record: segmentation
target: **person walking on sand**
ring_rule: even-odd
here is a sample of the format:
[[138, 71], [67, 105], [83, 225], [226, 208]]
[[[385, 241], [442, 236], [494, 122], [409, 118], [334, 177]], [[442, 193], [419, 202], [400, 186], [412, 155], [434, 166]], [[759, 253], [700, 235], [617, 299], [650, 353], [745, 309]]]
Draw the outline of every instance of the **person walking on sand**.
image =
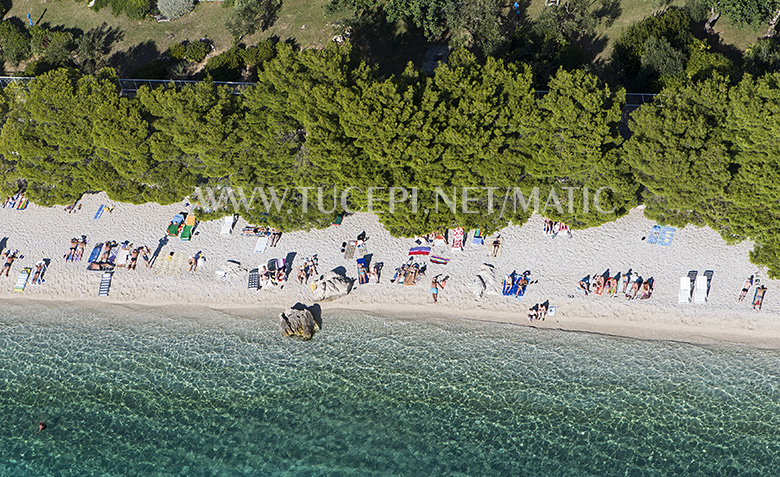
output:
[[439, 289], [444, 289], [446, 285], [446, 281], [449, 277], [448, 276], [441, 280], [438, 279], [439, 275], [433, 278], [430, 291], [433, 299], [434, 303], [437, 303]]

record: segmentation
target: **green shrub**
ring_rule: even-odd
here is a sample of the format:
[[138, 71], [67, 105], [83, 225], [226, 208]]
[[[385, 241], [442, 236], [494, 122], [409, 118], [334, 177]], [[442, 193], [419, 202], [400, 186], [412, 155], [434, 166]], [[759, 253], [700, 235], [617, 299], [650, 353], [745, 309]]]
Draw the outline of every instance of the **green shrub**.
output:
[[115, 16], [117, 16], [123, 13], [129, 18], [134, 19], [143, 19], [147, 13], [151, 12], [152, 6], [152, 0], [96, 0], [91, 8], [96, 11], [98, 11], [107, 6], [111, 6], [112, 12]]
[[240, 76], [243, 68], [242, 47], [236, 46], [218, 55], [211, 57], [207, 62], [205, 66], [205, 71], [214, 81], [236, 81]]
[[248, 67], [257, 66], [275, 57], [275, 46], [273, 40], [265, 40], [254, 46], [247, 48], [241, 52], [244, 62]]
[[671, 47], [684, 53], [687, 59], [689, 48], [694, 38], [691, 29], [691, 19], [686, 11], [678, 8], [670, 8], [661, 15], [649, 17], [628, 27], [619, 37], [615, 43], [613, 54], [613, 58], [619, 61], [623, 66], [628, 74], [634, 76], [640, 73], [646, 43], [652, 37], [665, 39]]
[[171, 46], [168, 51], [167, 55], [172, 59], [177, 60], [181, 60], [185, 58], [187, 48], [184, 42], [178, 43]]
[[14, 66], [31, 57], [30, 40], [30, 36], [27, 30], [7, 20], [0, 22], [0, 49], [4, 58]]
[[34, 56], [43, 56], [52, 63], [60, 64], [65, 63], [75, 47], [72, 35], [68, 32], [52, 31], [37, 25], [30, 28], [29, 32], [31, 36], [31, 51]]
[[24, 70], [24, 76], [38, 76], [49, 71], [59, 68], [60, 65], [54, 64], [43, 58], [33, 61], [29, 62], [26, 66]]
[[190, 43], [186, 47], [186, 52], [185, 57], [189, 60], [198, 63], [202, 62], [210, 51], [211, 50], [210, 46], [206, 43], [202, 41], [198, 41]]

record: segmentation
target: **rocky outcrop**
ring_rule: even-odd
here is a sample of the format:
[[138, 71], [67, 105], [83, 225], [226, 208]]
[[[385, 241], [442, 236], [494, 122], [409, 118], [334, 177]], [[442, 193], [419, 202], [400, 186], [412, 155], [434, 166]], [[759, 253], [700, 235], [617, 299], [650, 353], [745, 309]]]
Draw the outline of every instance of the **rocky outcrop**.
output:
[[315, 300], [320, 301], [326, 301], [335, 299], [346, 295], [352, 290], [353, 280], [335, 271], [331, 271], [326, 273], [313, 283], [311, 289]]
[[320, 328], [313, 315], [308, 309], [291, 309], [280, 314], [280, 326], [283, 336], [299, 336], [305, 341], [310, 340], [315, 332]]

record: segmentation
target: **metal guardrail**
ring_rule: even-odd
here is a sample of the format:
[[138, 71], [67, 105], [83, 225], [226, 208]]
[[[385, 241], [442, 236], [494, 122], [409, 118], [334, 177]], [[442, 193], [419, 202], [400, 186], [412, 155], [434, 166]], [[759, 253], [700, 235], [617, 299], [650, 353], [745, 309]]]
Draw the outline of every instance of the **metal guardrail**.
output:
[[[159, 87], [170, 87], [171, 83], [175, 87], [179, 88], [184, 86], [197, 84], [203, 82], [195, 80], [163, 80], [141, 79], [119, 79], [120, 95], [128, 95], [135, 94], [141, 86], [146, 86], [152, 89]], [[653, 101], [657, 94], [641, 93], [626, 93], [626, 108], [634, 109], [642, 105]], [[256, 83], [244, 82], [228, 82], [214, 81], [213, 84], [230, 88], [233, 94], [239, 94], [245, 90], [256, 85]], [[0, 76], [0, 87], [4, 88], [11, 84], [16, 84], [20, 83], [26, 85], [36, 77], [14, 77]], [[540, 99], [550, 91], [540, 90], [535, 92], [537, 99]]]

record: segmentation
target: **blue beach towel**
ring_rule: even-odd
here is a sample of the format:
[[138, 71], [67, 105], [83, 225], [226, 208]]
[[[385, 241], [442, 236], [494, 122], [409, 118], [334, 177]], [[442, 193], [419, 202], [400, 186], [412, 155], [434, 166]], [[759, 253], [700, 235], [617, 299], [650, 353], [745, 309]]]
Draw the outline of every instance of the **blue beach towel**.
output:
[[658, 244], [664, 246], [671, 246], [674, 235], [676, 229], [673, 227], [669, 227], [665, 226], [661, 228], [658, 240]]
[[101, 204], [97, 212], [94, 217], [94, 221], [95, 220], [99, 219], [102, 215], [105, 208], [105, 205]]
[[98, 260], [99, 257], [103, 247], [103, 243], [98, 243], [100, 244], [95, 245], [89, 257], [88, 262], [92, 263]]
[[647, 243], [652, 245], [657, 243], [661, 229], [662, 228], [658, 225], [654, 225], [651, 230], [650, 234], [647, 238]]

